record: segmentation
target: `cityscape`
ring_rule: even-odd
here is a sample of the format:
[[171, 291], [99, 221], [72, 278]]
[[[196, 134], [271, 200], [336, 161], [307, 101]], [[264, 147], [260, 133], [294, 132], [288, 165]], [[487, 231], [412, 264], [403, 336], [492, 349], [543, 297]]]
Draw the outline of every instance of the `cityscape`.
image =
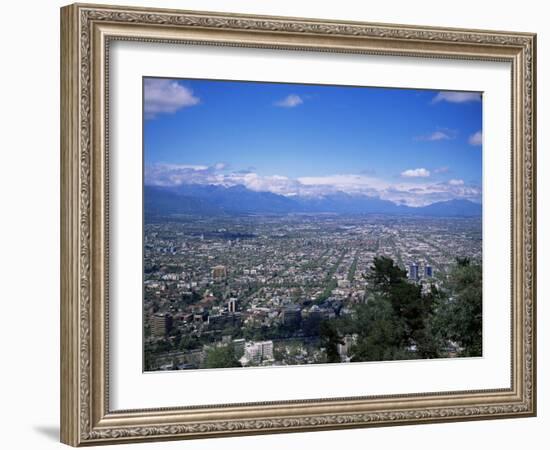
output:
[[[356, 166], [363, 163], [357, 152], [326, 153], [326, 166], [312, 159], [308, 149], [257, 153], [232, 151], [232, 145], [246, 147], [249, 134], [243, 132], [213, 149], [200, 122], [188, 124], [190, 111], [211, 103], [206, 93], [230, 92], [249, 101], [271, 89], [293, 92], [285, 97], [273, 92], [274, 101], [266, 104], [272, 114], [286, 113], [329, 96], [323, 89], [336, 87], [145, 78], [144, 135], [143, 332], [144, 371], [253, 367], [481, 356], [482, 211], [481, 206], [481, 101], [478, 93], [464, 93], [365, 88], [366, 101], [374, 95], [427, 111], [425, 121], [447, 118], [455, 126], [408, 137], [408, 146], [417, 149], [399, 160], [382, 151], [366, 151], [376, 168], [357, 172]], [[233, 99], [228, 93], [207, 116], [216, 123], [215, 113]], [[339, 87], [331, 102], [343, 101], [351, 88]], [[267, 126], [276, 130], [289, 130], [271, 117]], [[435, 112], [441, 102], [452, 111]], [[469, 127], [470, 132], [462, 135], [457, 126]], [[244, 152], [250, 163], [238, 161]], [[228, 162], [219, 162], [222, 150]]]

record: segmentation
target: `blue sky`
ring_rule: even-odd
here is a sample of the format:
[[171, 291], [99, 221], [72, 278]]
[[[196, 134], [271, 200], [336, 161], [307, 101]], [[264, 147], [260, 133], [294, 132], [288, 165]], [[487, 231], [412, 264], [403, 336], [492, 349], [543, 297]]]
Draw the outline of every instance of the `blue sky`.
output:
[[183, 183], [242, 184], [253, 190], [265, 190], [284, 195], [322, 195], [336, 191], [371, 195], [414, 206], [458, 197], [481, 202], [482, 159], [482, 101], [479, 93], [402, 89], [202, 80], [145, 78], [144, 83], [144, 146], [145, 180], [146, 184], [175, 185]]

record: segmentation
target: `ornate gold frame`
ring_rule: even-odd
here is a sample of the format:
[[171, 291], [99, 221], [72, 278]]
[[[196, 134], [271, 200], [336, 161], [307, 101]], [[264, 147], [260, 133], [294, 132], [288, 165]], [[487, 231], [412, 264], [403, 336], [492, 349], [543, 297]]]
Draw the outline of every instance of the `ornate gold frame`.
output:
[[[74, 4], [61, 9], [61, 401], [61, 441], [74, 446], [172, 439], [320, 430], [343, 428], [528, 416], [536, 415], [535, 300], [536, 223], [535, 198], [535, 67], [536, 36], [532, 34], [319, 20]], [[131, 411], [110, 411], [108, 394], [107, 269], [108, 153], [107, 68], [109, 44], [112, 40], [128, 40], [208, 44], [213, 45], [444, 58], [508, 61], [512, 67], [512, 309], [512, 384], [509, 389], [302, 401]]]

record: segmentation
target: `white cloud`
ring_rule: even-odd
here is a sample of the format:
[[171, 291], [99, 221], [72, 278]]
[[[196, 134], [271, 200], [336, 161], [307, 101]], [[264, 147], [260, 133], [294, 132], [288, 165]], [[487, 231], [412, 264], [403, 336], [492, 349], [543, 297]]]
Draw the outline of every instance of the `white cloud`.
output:
[[[307, 185], [325, 185], [348, 186], [370, 186], [374, 184], [381, 184], [376, 178], [363, 175], [353, 174], [335, 174], [335, 175], [311, 177], [303, 177], [297, 178], [301, 183]], [[383, 183], [384, 187], [387, 183]]]
[[452, 179], [448, 181], [448, 184], [452, 186], [463, 186], [464, 184], [464, 180], [460, 179]]
[[334, 175], [311, 177], [301, 177], [297, 179], [303, 187], [301, 189], [302, 195], [320, 195], [324, 193], [333, 193], [338, 191], [342, 191], [351, 194], [356, 194], [377, 195], [381, 191], [388, 188], [390, 185], [384, 181], [374, 177], [358, 174], [336, 174]]
[[300, 195], [300, 185], [298, 181], [289, 178], [285, 176], [276, 175], [268, 176], [261, 176], [255, 173], [238, 174], [234, 173], [227, 176], [226, 179], [236, 184], [241, 184], [250, 190], [262, 192], [270, 192], [281, 195], [289, 196]]
[[464, 103], [481, 101], [481, 94], [474, 92], [463, 92], [445, 91], [440, 92], [433, 98], [432, 103], [438, 103], [442, 101], [453, 103]]
[[464, 185], [456, 186], [445, 183], [433, 183], [407, 184], [397, 184], [384, 191], [380, 192], [380, 198], [409, 206], [424, 206], [435, 202], [446, 201], [454, 199], [465, 199], [477, 202], [481, 202], [481, 187], [474, 185]]
[[456, 132], [451, 131], [453, 130], [449, 130], [443, 131], [439, 130], [431, 133], [427, 135], [417, 137], [416, 140], [423, 141], [431, 141], [450, 140], [455, 138], [456, 136]]
[[145, 117], [149, 119], [153, 118], [162, 113], [174, 113], [182, 108], [196, 105], [200, 103], [200, 99], [194, 95], [192, 91], [174, 80], [164, 79], [149, 78], [144, 80], [144, 109]]
[[470, 136], [468, 141], [470, 145], [477, 146], [481, 146], [483, 138], [482, 133], [483, 132], [479, 131]]
[[425, 178], [430, 176], [430, 171], [424, 168], [418, 168], [416, 169], [409, 169], [402, 172], [401, 171], [401, 175], [402, 177], [411, 178], [419, 177], [421, 178]]
[[[241, 185], [251, 190], [262, 192], [269, 192], [286, 196], [321, 197], [340, 192], [352, 195], [366, 195], [410, 206], [422, 206], [439, 201], [444, 201], [459, 198], [480, 202], [481, 198], [481, 187], [474, 185], [466, 185], [463, 180], [450, 180], [446, 182], [430, 182], [426, 180], [391, 182], [378, 178], [361, 174], [337, 174], [324, 176], [292, 178], [280, 175], [261, 175], [252, 171], [228, 171], [226, 164], [219, 163], [211, 165], [156, 164], [145, 167], [145, 185], [175, 187], [185, 184], [207, 184], [225, 186]], [[419, 173], [429, 172], [425, 169], [413, 169]]]
[[300, 96], [293, 94], [291, 94], [282, 100], [275, 102], [275, 105], [280, 107], [291, 108], [298, 106], [302, 104], [303, 104], [303, 100]]
[[205, 184], [217, 184], [220, 180], [216, 173], [215, 166], [178, 164], [155, 164], [146, 166], [144, 176], [145, 180], [145, 184], [156, 186], [165, 186], [165, 187], [196, 183]]

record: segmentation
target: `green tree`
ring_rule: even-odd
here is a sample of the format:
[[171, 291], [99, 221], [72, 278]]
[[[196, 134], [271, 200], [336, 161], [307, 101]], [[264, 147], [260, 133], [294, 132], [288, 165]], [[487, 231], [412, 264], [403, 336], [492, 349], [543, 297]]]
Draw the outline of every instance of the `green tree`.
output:
[[[438, 357], [439, 344], [431, 330], [431, 323], [435, 301], [435, 290], [426, 295], [422, 294], [421, 286], [408, 282], [406, 275], [406, 271], [398, 267], [390, 257], [376, 257], [368, 273], [364, 276], [367, 281], [371, 296], [367, 303], [356, 308], [355, 332], [359, 335], [358, 343], [353, 350], [353, 360], [378, 360], [412, 358], [412, 357], [429, 358]], [[416, 353], [411, 353], [411, 348], [416, 348]]]
[[203, 368], [218, 368], [241, 367], [240, 363], [237, 359], [232, 345], [227, 345], [225, 346], [215, 347], [208, 349], [205, 360], [203, 364]]
[[155, 370], [154, 369], [155, 358], [153, 352], [150, 348], [146, 346], [144, 352], [144, 361], [145, 371]]
[[201, 346], [200, 345], [200, 341], [197, 336], [192, 335], [188, 334], [184, 334], [181, 339], [179, 345], [179, 349], [183, 351], [187, 351], [196, 349]]
[[338, 352], [338, 344], [343, 344], [342, 338], [340, 336], [336, 325], [336, 321], [331, 321], [325, 320], [320, 323], [319, 331], [321, 342], [321, 347], [326, 348], [327, 360], [328, 363], [338, 363], [342, 361]]
[[358, 337], [357, 343], [351, 349], [352, 361], [374, 361], [404, 359], [408, 353], [404, 350], [403, 339], [403, 325], [395, 316], [391, 305], [387, 298], [380, 296], [376, 296], [365, 305], [358, 306], [355, 311], [356, 317], [351, 323], [353, 331], [357, 333]]
[[384, 256], [375, 258], [369, 272], [365, 275], [363, 275], [368, 282], [373, 285], [374, 290], [384, 293], [388, 293], [391, 287], [403, 282], [406, 278], [407, 274], [405, 270], [401, 269], [396, 265], [394, 263], [393, 259]]
[[439, 298], [439, 302], [434, 323], [435, 330], [448, 341], [456, 342], [462, 348], [460, 356], [482, 356], [482, 269], [481, 265], [473, 263], [467, 258], [457, 258], [455, 267], [451, 270], [445, 287], [447, 295]]

